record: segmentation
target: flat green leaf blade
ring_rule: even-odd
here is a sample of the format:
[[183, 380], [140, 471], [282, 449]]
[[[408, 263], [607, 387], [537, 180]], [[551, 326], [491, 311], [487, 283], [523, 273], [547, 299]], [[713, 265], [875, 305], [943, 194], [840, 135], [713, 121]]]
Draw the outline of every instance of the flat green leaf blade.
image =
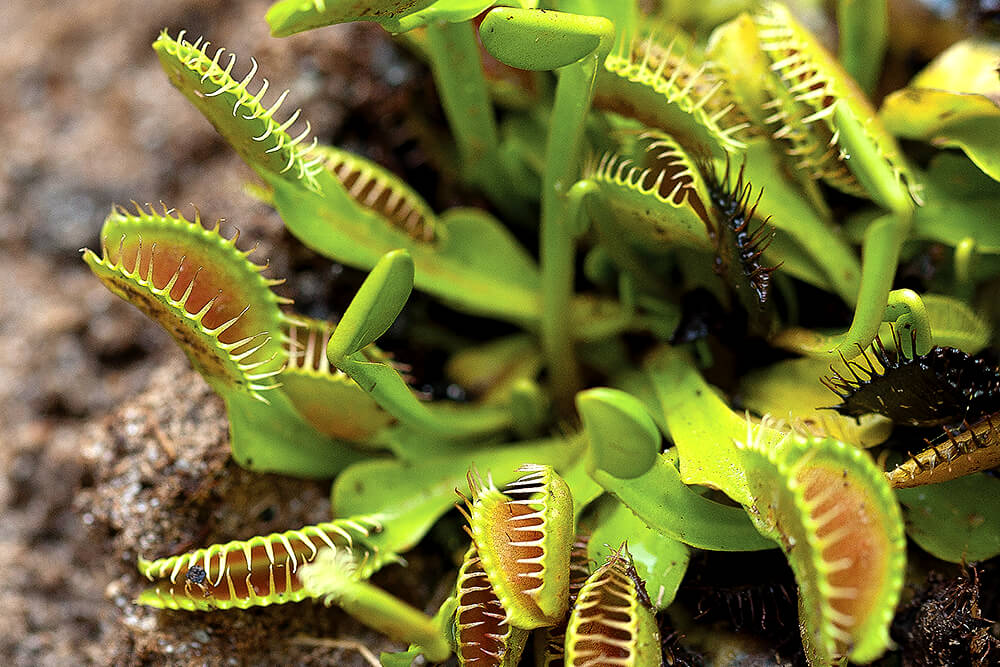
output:
[[647, 372], [657, 392], [665, 417], [670, 436], [675, 443], [680, 460], [680, 475], [684, 483], [708, 485], [721, 490], [742, 505], [752, 505], [753, 499], [747, 486], [743, 454], [735, 443], [747, 441], [751, 437], [778, 440], [784, 435], [769, 429], [759, 435], [755, 435], [763, 426], [748, 426], [747, 420], [733, 412], [705, 381], [700, 374], [680, 352], [666, 348], [647, 366]]
[[993, 179], [1000, 180], [1000, 146], [996, 139], [1000, 134], [1000, 107], [991, 99], [983, 95], [917, 88], [908, 88], [892, 93], [887, 97], [879, 114], [886, 127], [897, 136], [928, 142], [940, 148], [958, 148], [964, 151], [975, 164]]
[[673, 602], [678, 588], [686, 572], [690, 554], [688, 547], [682, 543], [650, 528], [625, 505], [611, 498], [606, 507], [602, 507], [597, 526], [591, 534], [588, 546], [588, 555], [593, 562], [602, 563], [610, 559], [617, 550], [617, 546], [627, 541], [627, 547], [639, 575], [645, 582], [648, 593], [656, 609], [663, 610]]
[[453, 209], [441, 217], [442, 225], [447, 227], [447, 234], [440, 244], [429, 245], [415, 241], [370, 213], [357, 214], [358, 207], [346, 208], [343, 201], [330, 201], [303, 188], [276, 178], [265, 178], [274, 189], [274, 205], [291, 233], [312, 249], [330, 258], [357, 268], [370, 269], [384, 253], [401, 248], [409, 250], [415, 266], [414, 284], [416, 288], [433, 294], [451, 306], [466, 312], [527, 324], [534, 322], [539, 316], [538, 271], [531, 259], [506, 228], [486, 213], [467, 209]]
[[697, 548], [726, 551], [752, 551], [778, 547], [776, 543], [759, 534], [742, 508], [723, 505], [702, 497], [682, 482], [676, 467], [676, 452], [672, 451], [659, 457], [652, 469], [638, 478], [622, 480], [600, 470], [593, 472], [594, 479], [638, 516], [646, 525], [666, 536]]
[[266, 19], [270, 27], [272, 36], [284, 37], [311, 29], [342, 23], [357, 21], [372, 21], [378, 23], [388, 30], [394, 32], [399, 31], [399, 20], [433, 4], [436, 0], [279, 0], [268, 9]]
[[981, 473], [946, 482], [907, 489], [899, 489], [895, 492], [902, 506], [908, 535], [922, 548], [937, 558], [956, 563], [974, 562], [990, 559], [1000, 554], [1000, 483], [1000, 479]]
[[309, 425], [295, 410], [288, 398], [279, 389], [268, 394], [269, 404], [264, 404], [244, 393], [233, 391], [223, 393], [229, 419], [232, 453], [235, 460], [244, 467], [261, 472], [271, 472], [308, 478], [332, 478], [349, 465], [367, 457], [364, 453], [354, 449], [345, 442], [321, 434]]
[[931, 162], [923, 178], [926, 197], [925, 205], [916, 209], [914, 217], [914, 234], [917, 238], [942, 243], [954, 247], [966, 239], [974, 240], [976, 253], [1000, 254], [1000, 225], [996, 224], [996, 203], [1000, 197], [1000, 185], [974, 166], [971, 161], [957, 154], [945, 152], [935, 157]]
[[[988, 346], [993, 333], [989, 322], [960, 300], [937, 294], [925, 294], [921, 297], [930, 321], [936, 345], [958, 348], [971, 355], [976, 354]], [[883, 339], [891, 339], [890, 335]]]
[[363, 506], [379, 516], [385, 530], [372, 540], [381, 548], [396, 553], [405, 552], [419, 541], [436, 520], [461, 500], [455, 489], [468, 491], [466, 474], [472, 466], [483, 475], [492, 475], [494, 482], [501, 486], [515, 480], [519, 475], [516, 469], [527, 462], [550, 465], [561, 471], [567, 469], [583, 454], [583, 441], [551, 439], [522, 443], [510, 446], [496, 446], [438, 456], [429, 456], [417, 461], [380, 460], [360, 463], [345, 470], [337, 479], [332, 489], [331, 500], [335, 516], [350, 516]]

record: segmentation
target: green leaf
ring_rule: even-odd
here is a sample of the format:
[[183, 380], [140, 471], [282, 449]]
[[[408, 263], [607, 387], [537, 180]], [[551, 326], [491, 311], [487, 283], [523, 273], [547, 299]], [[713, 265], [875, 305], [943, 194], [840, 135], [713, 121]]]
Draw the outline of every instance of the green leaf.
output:
[[1000, 148], [994, 138], [1000, 135], [1000, 81], [995, 70], [1000, 59], [1000, 44], [991, 41], [970, 39], [958, 42], [947, 49], [911, 81], [909, 87], [890, 94], [884, 102], [879, 115], [886, 127], [898, 136], [925, 141], [942, 148], [957, 147], [964, 151], [976, 165], [995, 180], [1000, 180]]
[[599, 49], [610, 49], [614, 28], [613, 23], [602, 17], [588, 16], [552, 11], [497, 7], [489, 12], [480, 25], [480, 34], [484, 47], [498, 60], [513, 67], [529, 70], [554, 70], [579, 61]]
[[591, 534], [588, 546], [588, 557], [599, 564], [605, 562], [617, 551], [617, 545], [626, 542], [638, 574], [646, 582], [646, 587], [654, 606], [658, 610], [666, 609], [673, 601], [679, 586], [686, 572], [689, 559], [689, 548], [682, 543], [650, 528], [621, 502], [610, 498], [601, 503], [596, 521], [596, 527]]
[[374, 214], [354, 205], [345, 206], [342, 195], [331, 201], [324, 196], [313, 195], [302, 188], [273, 179], [267, 179], [274, 189], [275, 206], [289, 230], [307, 246], [330, 258], [357, 268], [370, 269], [385, 252], [401, 248], [409, 250], [415, 266], [414, 284], [416, 288], [431, 293], [459, 310], [529, 324], [539, 317], [538, 267], [505, 227], [485, 212], [465, 209], [450, 211], [441, 217], [442, 227], [446, 228], [438, 242], [431, 244], [416, 241]]
[[837, 25], [840, 37], [839, 52], [839, 59], [847, 72], [854, 78], [865, 92], [871, 94], [874, 90], [882, 70], [882, 61], [888, 41], [888, 12], [886, 0], [840, 0], [837, 4]]
[[401, 32], [400, 20], [435, 3], [435, 0], [280, 0], [272, 5], [267, 12], [266, 19], [270, 27], [272, 36], [283, 37], [315, 28], [355, 21], [375, 21], [391, 32]]
[[353, 516], [358, 508], [368, 508], [368, 512], [377, 516], [386, 530], [372, 538], [372, 543], [393, 553], [405, 552], [414, 546], [440, 517], [461, 500], [455, 490], [468, 490], [467, 474], [473, 467], [485, 476], [492, 475], [494, 482], [500, 486], [513, 481], [520, 475], [516, 469], [526, 462], [551, 465], [558, 470], [565, 470], [578, 460], [584, 449], [584, 440], [548, 439], [501, 446], [492, 446], [439, 456], [428, 456], [416, 461], [378, 460], [362, 462], [348, 468], [336, 480], [330, 493], [334, 514], [338, 516]]
[[327, 606], [335, 604], [359, 621], [397, 641], [418, 645], [431, 662], [442, 662], [450, 656], [451, 649], [439, 622], [401, 599], [365, 581], [358, 580], [351, 575], [360, 564], [342, 554], [330, 551], [321, 551], [314, 560], [302, 566], [298, 572], [305, 589], [317, 597], [322, 596]]
[[[922, 300], [933, 331], [934, 344], [942, 346], [955, 347], [969, 354], [976, 354], [988, 346], [992, 335], [990, 324], [963, 302], [957, 299], [937, 294], [924, 294]], [[886, 336], [886, 341], [891, 338]]]
[[570, 490], [573, 498], [574, 514], [577, 520], [586, 509], [588, 505], [604, 493], [603, 487], [595, 481], [588, 471], [584, 456], [575, 463], [560, 472]]
[[402, 451], [401, 455], [407, 458], [432, 452], [441, 453], [448, 450], [451, 443], [461, 440], [477, 440], [509, 430], [514, 426], [514, 413], [511, 405], [486, 405], [421, 402], [400, 375], [398, 371], [386, 362], [368, 362], [357, 353], [353, 357], [343, 358], [336, 364], [366, 391], [370, 393], [376, 402], [405, 426], [421, 433], [427, 441], [426, 446], [420, 448], [419, 453]]
[[402, 310], [412, 290], [414, 270], [413, 261], [406, 250], [397, 250], [385, 254], [370, 272], [346, 310], [333, 333], [327, 346], [327, 355], [335, 365], [344, 358], [354, 354], [380, 337], [391, 326]]
[[352, 448], [348, 443], [319, 433], [299, 415], [285, 394], [280, 390], [269, 393], [269, 404], [264, 404], [241, 392], [224, 392], [222, 396], [226, 404], [230, 427], [230, 436], [233, 459], [243, 467], [262, 472], [271, 472], [307, 478], [332, 478], [350, 464], [368, 458], [366, 454]]
[[895, 490], [902, 506], [908, 534], [919, 546], [937, 558], [954, 563], [962, 563], [982, 561], [1000, 555], [1000, 500], [1000, 479], [981, 473], [937, 484]]
[[976, 165], [995, 180], [1000, 180], [1000, 150], [995, 139], [1000, 133], [1000, 108], [994, 100], [982, 95], [916, 88], [908, 88], [892, 93], [887, 97], [879, 114], [887, 128], [899, 137], [929, 142], [938, 148], [958, 148], [964, 151]]
[[609, 2], [605, 0], [555, 0], [553, 8], [563, 12], [591, 16], [602, 16], [613, 22], [616, 39], [616, 46], [627, 42], [639, 32], [640, 3], [627, 1], [621, 2]]
[[735, 443], [745, 441], [750, 437], [764, 437], [771, 441], [780, 440], [785, 434], [760, 426], [754, 426], [731, 410], [679, 351], [665, 349], [650, 360], [646, 370], [656, 390], [666, 421], [670, 437], [676, 446], [680, 461], [680, 475], [684, 483], [706, 485], [719, 489], [741, 504], [750, 505], [753, 501], [747, 486], [746, 474], [743, 465], [744, 455]]
[[967, 159], [957, 154], [941, 153], [932, 160], [923, 178], [927, 202], [915, 210], [913, 234], [918, 238], [942, 243], [955, 247], [966, 239], [973, 239], [977, 253], [1000, 254], [1000, 225], [996, 224], [996, 203], [1000, 195], [1000, 184], [986, 176]]
[[701, 549], [728, 551], [753, 551], [777, 547], [774, 541], [760, 535], [742, 508], [724, 505], [702, 497], [682, 481], [676, 466], [677, 458], [676, 450], [670, 450], [658, 458], [653, 468], [638, 478], [622, 480], [598, 469], [591, 474], [600, 485], [624, 504], [652, 529], [668, 537]]
[[[438, 0], [425, 9], [405, 17], [399, 21], [399, 32], [406, 31], [439, 22], [456, 23], [471, 20], [495, 4], [495, 0]], [[506, 4], [523, 8], [535, 8], [538, 4], [538, 0], [509, 0]]]
[[594, 388], [576, 394], [576, 404], [590, 443], [589, 453], [594, 466], [620, 478], [627, 479], [637, 477], [648, 471], [654, 463], [660, 448], [660, 435], [655, 423], [639, 400], [620, 390], [605, 388]]

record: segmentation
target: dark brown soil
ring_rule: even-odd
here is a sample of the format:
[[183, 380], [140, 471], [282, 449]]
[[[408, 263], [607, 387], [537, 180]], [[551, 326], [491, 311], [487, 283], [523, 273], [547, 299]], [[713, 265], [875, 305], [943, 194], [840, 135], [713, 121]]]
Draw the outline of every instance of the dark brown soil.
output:
[[[401, 137], [396, 123], [408, 97], [424, 88], [412, 64], [373, 26], [338, 27], [284, 40], [270, 39], [263, 17], [269, 2], [99, 0], [73, 3], [7, 3], [0, 21], [0, 84], [0, 142], [4, 155], [0, 176], [0, 504], [0, 662], [15, 665], [126, 664], [368, 664], [357, 645], [377, 654], [392, 645], [339, 612], [308, 602], [233, 613], [160, 612], [131, 603], [143, 587], [134, 567], [138, 556], [159, 557], [207, 544], [297, 527], [329, 518], [328, 484], [248, 473], [229, 461], [225, 414], [220, 403], [163, 332], [101, 286], [78, 257], [81, 246], [96, 247], [101, 222], [112, 203], [163, 201], [188, 212], [195, 203], [205, 219], [225, 218], [263, 246], [255, 258], [270, 258], [274, 276], [301, 271], [296, 297], [317, 315], [335, 308], [326, 285], [340, 270], [292, 247], [275, 213], [242, 194], [251, 173], [182, 96], [170, 87], [149, 45], [162, 27], [202, 35], [245, 57], [253, 53], [274, 85], [291, 87], [288, 111], [302, 105], [321, 139], [345, 143], [399, 169]], [[434, 596], [428, 587], [438, 578], [396, 567], [378, 580], [422, 606]]]

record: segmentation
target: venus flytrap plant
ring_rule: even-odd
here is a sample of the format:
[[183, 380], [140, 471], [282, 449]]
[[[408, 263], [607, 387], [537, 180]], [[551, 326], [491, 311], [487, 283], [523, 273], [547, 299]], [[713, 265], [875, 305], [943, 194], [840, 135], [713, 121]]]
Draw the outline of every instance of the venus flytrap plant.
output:
[[771, 61], [771, 69], [780, 74], [784, 90], [793, 95], [792, 102], [776, 97], [782, 114], [808, 108], [812, 113], [797, 120], [801, 128], [792, 130], [808, 137], [820, 129], [817, 149], [795, 149], [796, 155], [803, 155], [803, 163], [830, 184], [851, 193], [869, 197], [892, 214], [872, 224], [866, 231], [862, 257], [862, 275], [855, 313], [850, 329], [840, 337], [822, 340], [822, 345], [804, 351], [823, 355], [835, 349], [843, 350], [870, 344], [884, 318], [883, 305], [890, 301], [891, 284], [900, 249], [912, 223], [914, 203], [923, 204], [917, 183], [894, 139], [878, 122], [867, 100], [837, 63], [791, 15], [781, 4], [771, 3], [757, 17], [760, 45]]
[[463, 407], [452, 411], [435, 411], [418, 400], [395, 369], [385, 362], [371, 361], [361, 351], [385, 332], [401, 311], [412, 289], [414, 264], [405, 250], [389, 252], [377, 263], [348, 307], [326, 346], [326, 355], [331, 364], [346, 372], [385, 409], [410, 427], [435, 437], [452, 440], [470, 439], [500, 432], [512, 426], [512, 413], [507, 407], [487, 406], [470, 410]]
[[663, 611], [671, 605], [688, 567], [690, 549], [684, 544], [648, 526], [626, 505], [607, 496], [597, 503], [594, 525], [588, 544], [588, 554], [592, 563], [606, 562], [615, 556], [616, 547], [612, 546], [627, 543], [637, 575], [644, 581], [654, 611]]
[[963, 422], [963, 429], [957, 433], [945, 429], [945, 435], [934, 442], [926, 441], [927, 448], [911, 455], [906, 461], [887, 473], [890, 484], [896, 488], [907, 488], [928, 484], [945, 482], [986, 470], [1000, 467], [1000, 412], [994, 412], [972, 423]]
[[301, 114], [298, 110], [281, 123], [273, 118], [285, 97], [284, 93], [268, 108], [261, 102], [269, 89], [263, 81], [254, 93], [249, 91], [257, 66], [239, 81], [232, 76], [235, 56], [227, 61], [219, 49], [211, 58], [201, 42], [192, 43], [162, 34], [154, 45], [172, 82], [203, 113], [271, 189], [270, 198], [291, 231], [320, 253], [350, 265], [370, 269], [384, 253], [401, 248], [409, 250], [418, 269], [414, 277], [418, 288], [430, 290], [463, 309], [530, 324], [538, 316], [537, 275], [531, 260], [502, 226], [483, 212], [457, 211], [433, 228], [433, 239], [423, 226], [415, 237], [409, 233], [418, 227], [397, 216], [398, 208], [388, 206], [394, 198], [425, 214], [430, 209], [403, 182], [383, 171], [338, 151], [305, 144], [305, 132], [293, 137], [288, 131]]
[[795, 574], [799, 589], [800, 626], [807, 656], [816, 664], [830, 664], [846, 656], [857, 662], [869, 662], [880, 656], [890, 645], [888, 629], [902, 588], [905, 556], [905, 542], [900, 511], [884, 478], [860, 450], [831, 439], [802, 438], [792, 435], [774, 445], [761, 441], [748, 425], [748, 438], [740, 448], [747, 453], [748, 482], [756, 499], [749, 510], [764, 532], [777, 536]]
[[139, 559], [139, 572], [155, 584], [138, 596], [137, 602], [160, 608], [194, 610], [245, 608], [291, 602], [321, 597], [304, 578], [304, 568], [325, 553], [350, 554], [356, 563], [349, 576], [357, 579], [366, 578], [386, 564], [398, 558], [392, 554], [378, 551], [364, 540], [382, 531], [382, 526], [375, 517], [357, 517], [308, 526], [295, 530], [210, 546], [181, 555], [150, 561]]
[[183, 346], [194, 366], [220, 391], [242, 391], [265, 403], [264, 393], [278, 386], [274, 378], [283, 366], [285, 355], [279, 331], [287, 320], [278, 305], [289, 302], [278, 297], [270, 288], [284, 281], [264, 278], [260, 272], [268, 267], [250, 262], [248, 253], [236, 249], [238, 233], [228, 240], [220, 235], [218, 222], [211, 230], [203, 227], [198, 215], [192, 222], [164, 207], [160, 214], [151, 207], [147, 213], [137, 206], [134, 214], [116, 206], [105, 221], [101, 236], [101, 256], [84, 249], [84, 260], [109, 289], [140, 307], [148, 316], [164, 325]]
[[[569, 619], [568, 615], [561, 623], [551, 628], [543, 628], [536, 630], [534, 635], [535, 649], [535, 663], [541, 667], [562, 667], [565, 663], [565, 634]], [[592, 560], [588, 554], [589, 536], [578, 534], [577, 538], [573, 544], [570, 552], [569, 605], [570, 611], [574, 607], [580, 590], [591, 574], [591, 566]]]
[[[904, 570], [902, 503], [907, 529], [921, 547], [941, 559], [989, 558], [1000, 552], [992, 505], [974, 503], [994, 491], [985, 470], [999, 465], [996, 369], [973, 357], [992, 341], [991, 326], [972, 304], [978, 288], [996, 276], [994, 150], [969, 134], [991, 92], [971, 75], [938, 95], [949, 57], [974, 65], [982, 51], [943, 57], [876, 114], [850, 74], [871, 90], [883, 44], [880, 18], [857, 3], [841, 2], [841, 63], [781, 5], [769, 2], [753, 16], [707, 6], [650, 10], [636, 2], [521, 0], [506, 8], [485, 0], [280, 0], [266, 16], [276, 37], [352, 20], [371, 20], [407, 38], [430, 65], [455, 145], [434, 147], [460, 182], [484, 193], [499, 214], [459, 207], [440, 212], [400, 178], [370, 160], [308, 138], [308, 122], [280, 112], [284, 100], [222, 50], [163, 31], [153, 46], [167, 75], [261, 179], [251, 192], [274, 207], [294, 236], [326, 257], [370, 273], [337, 322], [298, 316], [236, 242], [169, 211], [113, 209], [102, 232], [100, 255], [85, 250], [84, 258], [104, 284], [164, 326], [227, 405], [233, 456], [244, 467], [307, 477], [333, 478], [331, 522], [204, 548], [139, 565], [154, 584], [138, 598], [147, 605], [188, 610], [255, 606], [324, 598], [411, 648], [382, 658], [388, 666], [457, 655], [460, 664], [516, 666], [532, 631], [539, 664], [660, 665], [655, 613], [669, 611], [695, 549], [742, 551], [782, 548], [797, 579], [803, 643], [809, 663], [870, 662], [883, 653]], [[433, 323], [451, 360], [446, 373], [476, 400], [456, 404], [423, 400], [376, 342], [396, 320], [415, 289], [459, 311], [505, 322], [501, 339]], [[423, 541], [467, 482], [470, 547], [458, 571], [455, 592], [431, 618], [364, 580]], [[950, 264], [925, 292], [893, 288], [899, 258], [926, 251], [930, 242], [947, 245]], [[815, 330], [827, 307], [799, 282], [842, 300], [855, 314], [844, 333]], [[893, 135], [961, 148], [973, 159], [944, 152], [915, 170]], [[531, 70], [532, 94], [505, 96], [483, 65]], [[880, 209], [855, 212], [840, 226], [830, 211], [858, 206], [830, 199], [826, 185], [870, 201]], [[894, 423], [930, 427], [896, 449]], [[691, 21], [708, 43], [674, 25], [649, 28], [665, 15]], [[538, 226], [538, 259], [517, 240]], [[884, 474], [861, 449], [883, 445]], [[773, 363], [769, 346], [806, 356]], [[708, 381], [736, 391], [731, 405]], [[933, 115], [957, 110], [954, 122]], [[715, 296], [692, 298], [696, 286]], [[712, 488], [735, 502], [716, 502]]]
[[455, 505], [455, 489], [466, 486], [468, 471], [473, 467], [501, 486], [515, 481], [517, 468], [527, 459], [568, 472], [574, 463], [584, 452], [584, 444], [579, 438], [567, 440], [556, 439], [526, 441], [500, 446], [488, 446], [420, 456], [412, 459], [375, 459], [354, 464], [336, 479], [331, 492], [331, 503], [336, 515], [347, 516], [362, 513], [376, 513], [389, 528], [371, 539], [375, 544], [388, 551], [403, 553], [417, 544], [438, 519]]
[[510, 622], [509, 614], [494, 591], [475, 546], [471, 546], [465, 554], [456, 585], [456, 595], [458, 606], [455, 613], [454, 630], [457, 656], [461, 665], [491, 664], [505, 667], [517, 665], [529, 634], [527, 630], [513, 627]]
[[573, 534], [572, 498], [566, 483], [550, 467], [527, 464], [519, 469], [522, 477], [499, 490], [490, 482], [469, 476], [470, 497], [467, 512], [469, 530], [485, 572], [497, 597], [507, 612], [512, 625], [526, 629], [556, 625], [566, 612], [569, 580], [569, 557]]
[[[685, 481], [712, 485], [743, 505], [761, 533], [777, 541], [788, 557], [800, 590], [800, 624], [807, 655], [814, 664], [829, 664], [847, 655], [863, 663], [877, 658], [889, 646], [888, 629], [900, 593], [905, 561], [903, 527], [898, 506], [884, 477], [862, 451], [830, 438], [802, 437], [736, 417], [681, 356], [667, 351], [651, 363], [650, 370], [665, 410], [669, 432], [677, 446]], [[737, 434], [739, 421], [744, 421], [744, 434]]]
[[579, 592], [566, 632], [565, 664], [574, 666], [592, 664], [613, 665], [625, 667], [650, 667], [662, 664], [659, 634], [651, 604], [643, 583], [636, 571], [624, 542], [607, 562], [590, 576]]
[[275, 294], [270, 288], [283, 281], [263, 277], [264, 265], [254, 264], [236, 245], [238, 234], [228, 240], [220, 235], [218, 225], [206, 230], [198, 217], [191, 221], [165, 208], [162, 214], [137, 208], [134, 213], [116, 207], [105, 221], [101, 237], [101, 256], [85, 249], [83, 258], [110, 290], [138, 307], [171, 334], [199, 372], [226, 402], [234, 458], [249, 468], [313, 477], [333, 475], [358, 457], [343, 440], [316, 431], [295, 408], [288, 396], [280, 388], [280, 377], [288, 357], [286, 329], [298, 325], [298, 320], [279, 307], [291, 302]]
[[[305, 420], [320, 433], [349, 441], [358, 446], [384, 447], [385, 430], [395, 422], [395, 418], [387, 412], [346, 374], [330, 365], [326, 355], [326, 346], [335, 328], [335, 324], [298, 316], [298, 323], [291, 323], [288, 328], [288, 360], [281, 376], [281, 389]], [[373, 356], [378, 353], [370, 346], [365, 349], [365, 353]], [[336, 411], [331, 410], [330, 406], [336, 406]]]

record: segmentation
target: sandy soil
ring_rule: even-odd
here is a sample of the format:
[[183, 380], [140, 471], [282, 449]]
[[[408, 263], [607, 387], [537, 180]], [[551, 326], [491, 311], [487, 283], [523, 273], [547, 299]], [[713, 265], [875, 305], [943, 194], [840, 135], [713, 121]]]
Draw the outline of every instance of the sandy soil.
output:
[[[241, 55], [254, 54], [273, 84], [291, 87], [288, 110], [302, 105], [321, 139], [364, 148], [374, 158], [391, 162], [405, 96], [423, 88], [412, 65], [372, 25], [334, 28], [284, 40], [270, 39], [263, 17], [269, 2], [171, 1], [12, 2], [4, 9], [0, 37], [6, 46], [0, 55], [0, 144], [5, 155], [0, 172], [0, 468], [0, 661], [15, 665], [122, 664], [367, 664], [357, 651], [328, 641], [343, 636], [377, 651], [389, 645], [338, 612], [310, 602], [235, 613], [188, 614], [141, 609], [130, 602], [142, 587], [134, 569], [137, 556], [158, 557], [201, 545], [297, 527], [329, 517], [328, 485], [247, 473], [230, 463], [223, 407], [164, 333], [102, 287], [79, 258], [80, 247], [96, 247], [101, 221], [112, 203], [164, 201], [189, 212], [193, 202], [207, 219], [223, 217], [263, 244], [257, 258], [270, 258], [275, 276], [296, 273], [296, 297], [313, 315], [328, 312], [329, 280], [339, 271], [288, 241], [275, 214], [241, 193], [251, 173], [165, 78], [149, 45], [162, 27], [203, 35]], [[432, 597], [424, 582], [438, 577], [394, 567], [394, 591], [410, 591], [419, 605]]]

